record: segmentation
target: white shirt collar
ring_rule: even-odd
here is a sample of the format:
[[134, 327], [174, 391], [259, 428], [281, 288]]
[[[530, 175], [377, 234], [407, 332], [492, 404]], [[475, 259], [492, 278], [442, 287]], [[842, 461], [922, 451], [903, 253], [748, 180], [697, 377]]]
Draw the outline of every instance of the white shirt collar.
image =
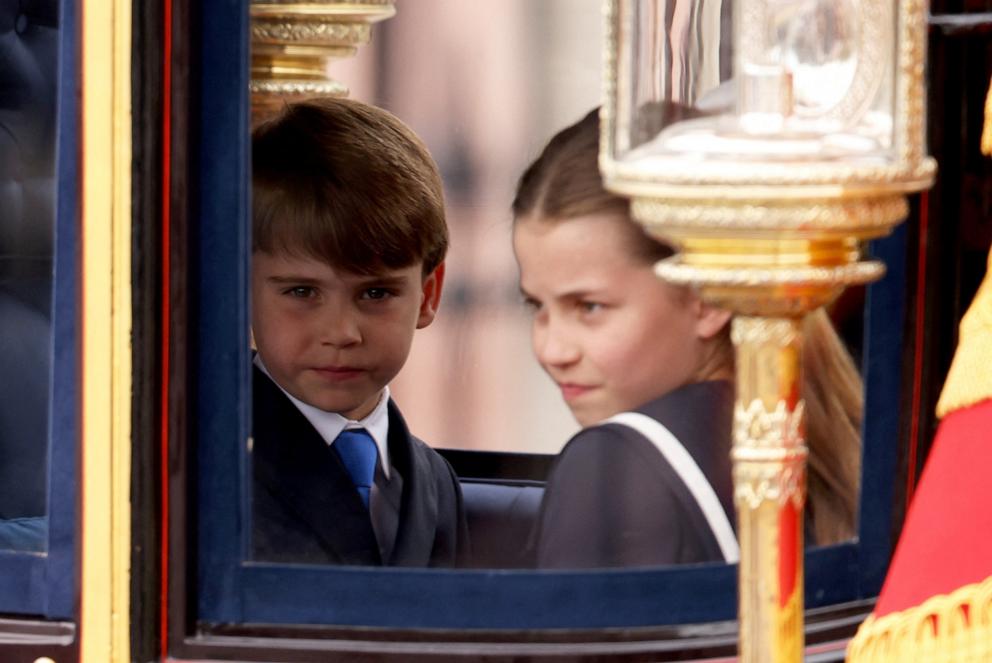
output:
[[389, 428], [388, 411], [388, 402], [390, 395], [388, 385], [383, 389], [377, 404], [371, 413], [359, 421], [350, 420], [337, 413], [325, 411], [301, 401], [289, 393], [271, 376], [261, 360], [260, 355], [256, 353], [253, 363], [273, 381], [276, 385], [302, 413], [328, 445], [332, 444], [339, 434], [345, 429], [364, 428], [377, 444], [382, 469], [386, 479], [389, 479], [389, 469], [388, 432]]

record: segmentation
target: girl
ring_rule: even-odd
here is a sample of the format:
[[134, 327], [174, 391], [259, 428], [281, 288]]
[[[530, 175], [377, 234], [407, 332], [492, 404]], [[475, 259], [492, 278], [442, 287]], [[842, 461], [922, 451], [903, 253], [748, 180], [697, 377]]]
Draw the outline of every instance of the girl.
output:
[[[629, 216], [628, 200], [604, 191], [597, 163], [599, 145], [598, 111], [556, 135], [521, 178], [514, 203], [514, 250], [520, 268], [521, 290], [533, 311], [533, 351], [583, 428], [562, 451], [549, 478], [537, 530], [537, 566], [558, 569], [736, 560], [730, 456], [734, 369], [728, 312], [706, 304], [691, 290], [658, 280], [651, 267], [673, 249], [645, 236]], [[826, 319], [807, 328], [833, 343], [812, 343], [824, 349], [810, 353], [822, 365], [849, 378], [840, 387], [831, 387], [831, 397], [810, 410], [811, 469], [808, 531], [821, 543], [848, 538], [853, 532], [859, 452], [860, 379]], [[845, 450], [818, 455], [813, 432], [823, 418], [843, 416]], [[856, 399], [834, 398], [832, 389], [856, 394]]]

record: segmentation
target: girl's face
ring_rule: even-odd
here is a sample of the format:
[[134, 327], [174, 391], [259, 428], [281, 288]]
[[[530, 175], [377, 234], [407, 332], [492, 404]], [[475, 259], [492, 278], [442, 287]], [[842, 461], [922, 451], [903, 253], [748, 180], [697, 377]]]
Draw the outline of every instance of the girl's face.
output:
[[696, 379], [704, 362], [705, 340], [715, 335], [726, 322], [727, 315], [703, 304], [689, 290], [668, 284], [654, 275], [653, 266], [631, 255], [629, 229], [622, 226], [627, 221], [610, 215], [595, 214], [556, 222], [530, 217], [517, 220], [513, 234], [514, 251], [520, 268], [521, 290], [533, 312], [532, 339], [534, 352], [541, 365], [559, 387], [562, 395], [580, 425], [587, 426], [620, 412], [630, 410]]

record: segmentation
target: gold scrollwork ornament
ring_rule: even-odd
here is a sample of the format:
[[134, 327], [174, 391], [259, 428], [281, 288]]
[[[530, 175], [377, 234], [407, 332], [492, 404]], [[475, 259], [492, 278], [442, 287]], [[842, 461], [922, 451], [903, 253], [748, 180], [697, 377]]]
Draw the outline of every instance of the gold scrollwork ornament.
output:
[[[731, 332], [732, 341], [735, 346], [761, 344], [770, 344], [782, 347], [794, 344], [799, 339], [799, 332], [796, 321], [788, 319], [742, 317], [735, 319]], [[784, 407], [784, 402], [779, 402], [779, 406]], [[754, 401], [750, 407], [755, 407]]]
[[778, 401], [772, 410], [768, 410], [760, 399], [754, 399], [745, 407], [739, 402], [735, 405], [734, 422], [734, 454], [740, 449], [787, 449], [802, 445], [803, 441], [801, 432], [803, 423], [805, 404], [803, 400], [798, 401], [794, 409], [790, 409], [783, 400]]
[[793, 506], [800, 511], [805, 503], [806, 491], [806, 471], [803, 453], [801, 462], [799, 457], [792, 459], [786, 466], [761, 462], [735, 462], [733, 474], [734, 478], [734, 498], [737, 505], [754, 511], [766, 503], [772, 503], [781, 506], [791, 501]]

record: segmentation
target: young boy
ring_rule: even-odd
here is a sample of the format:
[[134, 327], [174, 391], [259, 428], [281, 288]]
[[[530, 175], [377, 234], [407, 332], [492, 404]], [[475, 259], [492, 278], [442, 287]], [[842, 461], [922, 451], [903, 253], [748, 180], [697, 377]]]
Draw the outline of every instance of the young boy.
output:
[[252, 328], [257, 349], [254, 361], [252, 546], [254, 559], [268, 561], [372, 565], [451, 566], [461, 559], [468, 545], [459, 484], [447, 461], [410, 433], [386, 386], [406, 362], [415, 330], [430, 325], [436, 313], [442, 289], [447, 238], [440, 175], [426, 148], [411, 130], [387, 112], [351, 100], [325, 99], [294, 104], [253, 132]]

